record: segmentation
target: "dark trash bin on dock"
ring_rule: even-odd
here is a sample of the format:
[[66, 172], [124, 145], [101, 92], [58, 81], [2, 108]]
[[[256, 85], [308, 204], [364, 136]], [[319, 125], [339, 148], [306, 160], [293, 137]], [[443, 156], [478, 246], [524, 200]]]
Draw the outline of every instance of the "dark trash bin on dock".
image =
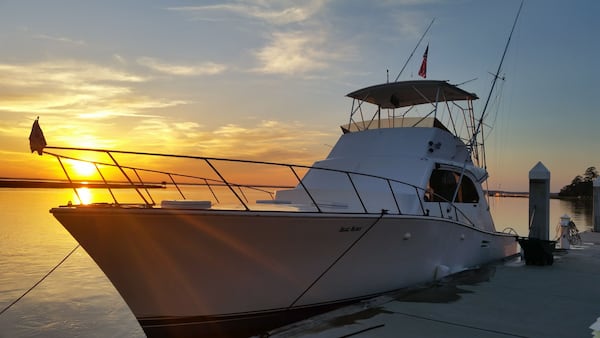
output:
[[556, 241], [544, 240], [535, 238], [523, 237], [519, 237], [518, 241], [524, 253], [524, 258], [527, 265], [552, 265], [554, 260], [553, 253], [555, 251]]

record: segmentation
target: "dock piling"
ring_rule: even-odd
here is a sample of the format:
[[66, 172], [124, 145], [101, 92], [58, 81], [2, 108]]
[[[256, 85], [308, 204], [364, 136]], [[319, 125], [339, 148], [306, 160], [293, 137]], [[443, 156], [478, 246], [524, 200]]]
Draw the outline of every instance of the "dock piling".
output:
[[600, 176], [593, 181], [593, 230], [596, 232], [600, 232]]
[[550, 172], [540, 161], [529, 171], [529, 223], [530, 227], [529, 232], [529, 237], [549, 241], [549, 216], [550, 206], [549, 202], [550, 196]]

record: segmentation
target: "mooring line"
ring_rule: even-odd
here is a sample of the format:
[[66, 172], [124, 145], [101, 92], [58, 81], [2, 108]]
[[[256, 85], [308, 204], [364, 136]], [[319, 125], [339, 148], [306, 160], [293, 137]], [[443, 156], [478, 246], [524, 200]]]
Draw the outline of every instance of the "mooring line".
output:
[[62, 260], [47, 273], [37, 282], [16, 299], [7, 306], [0, 311], [0, 315], [4, 314], [4, 313], [23, 298], [30, 292], [35, 288], [42, 282], [61, 265], [80, 247], [80, 244], [77, 244]]
[[470, 329], [482, 331], [511, 337], [520, 338], [526, 338], [528, 337], [519, 334], [492, 329], [489, 329], [467, 324], [463, 324], [454, 322], [447, 320], [443, 320], [409, 313], [401, 312], [393, 312], [394, 314], [401, 315], [417, 319], [445, 324], [451, 326], [455, 326]]
[[378, 325], [372, 326], [352, 333], [341, 336], [338, 338], [346, 338], [358, 335], [368, 331], [384, 327], [386, 325], [384, 324], [380, 324]]
[[382, 219], [384, 215], [386, 215], [388, 211], [384, 209], [382, 209], [380, 214], [376, 220], [353, 242], [343, 252], [307, 287], [286, 309], [291, 309], [313, 286], [344, 257], [364, 236]]

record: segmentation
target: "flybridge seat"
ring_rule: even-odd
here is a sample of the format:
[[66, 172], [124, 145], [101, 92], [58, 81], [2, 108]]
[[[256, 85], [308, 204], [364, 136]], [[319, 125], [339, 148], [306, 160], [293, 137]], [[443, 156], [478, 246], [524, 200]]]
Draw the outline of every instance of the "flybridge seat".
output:
[[351, 123], [340, 126], [344, 133], [360, 131], [370, 129], [395, 128], [418, 127], [433, 127], [448, 131], [444, 124], [436, 118], [430, 117], [426, 118], [420, 117], [394, 117], [396, 118], [391, 118], [367, 121], [353, 121]]

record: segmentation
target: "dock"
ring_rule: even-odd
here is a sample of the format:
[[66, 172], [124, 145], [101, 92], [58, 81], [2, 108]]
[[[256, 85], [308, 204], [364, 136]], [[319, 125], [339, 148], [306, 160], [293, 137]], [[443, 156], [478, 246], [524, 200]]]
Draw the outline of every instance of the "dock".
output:
[[600, 337], [600, 232], [585, 232], [581, 234], [583, 244], [573, 246], [568, 250], [555, 251], [553, 265], [539, 266], [527, 265], [519, 258], [463, 272], [447, 277], [432, 285], [425, 285], [384, 295], [327, 313], [271, 331], [269, 337], [462, 337]]

